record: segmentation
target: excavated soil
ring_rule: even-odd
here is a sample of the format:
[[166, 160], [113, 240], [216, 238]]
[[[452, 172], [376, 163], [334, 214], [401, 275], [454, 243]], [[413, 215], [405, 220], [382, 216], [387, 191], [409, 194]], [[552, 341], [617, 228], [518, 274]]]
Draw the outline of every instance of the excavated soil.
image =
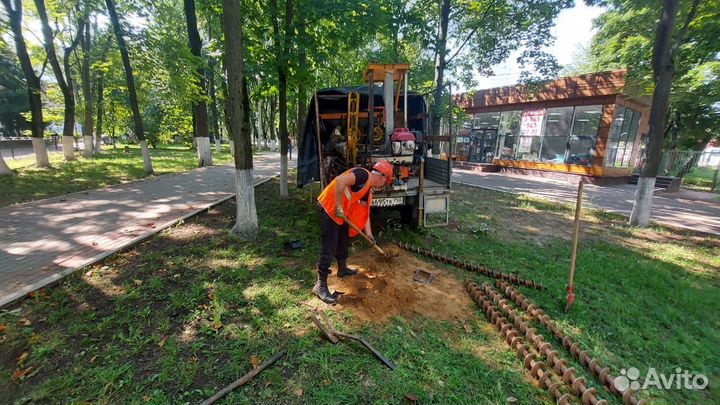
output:
[[[451, 272], [435, 267], [429, 263], [420, 260], [411, 254], [394, 246], [388, 246], [383, 250], [397, 256], [390, 260], [385, 260], [372, 250], [366, 250], [353, 254], [348, 261], [349, 267], [360, 271], [356, 276], [341, 278], [335, 276], [335, 267], [328, 281], [331, 291], [343, 292], [333, 309], [340, 310], [347, 309], [362, 321], [383, 323], [395, 316], [401, 316], [408, 319], [418, 315], [422, 315], [439, 320], [466, 321], [474, 316], [474, 307], [461, 282]], [[431, 284], [422, 284], [412, 280], [417, 268], [436, 274]]]

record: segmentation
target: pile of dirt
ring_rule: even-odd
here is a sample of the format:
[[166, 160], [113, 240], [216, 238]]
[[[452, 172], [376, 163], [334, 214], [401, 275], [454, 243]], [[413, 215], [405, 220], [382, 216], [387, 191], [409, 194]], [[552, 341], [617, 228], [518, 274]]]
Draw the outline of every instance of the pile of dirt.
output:
[[[394, 246], [390, 246], [383, 249], [398, 255], [388, 262], [372, 250], [365, 250], [354, 254], [348, 261], [349, 267], [357, 269], [359, 274], [351, 277], [336, 278], [334, 268], [329, 279], [330, 290], [342, 292], [335, 309], [339, 310], [347, 309], [361, 320], [380, 323], [386, 322], [394, 316], [402, 316], [409, 319], [418, 314], [440, 320], [455, 320], [463, 322], [474, 317], [474, 304], [467, 295], [462, 284], [451, 272], [433, 266]], [[431, 284], [423, 284], [413, 280], [417, 268], [436, 274]]]

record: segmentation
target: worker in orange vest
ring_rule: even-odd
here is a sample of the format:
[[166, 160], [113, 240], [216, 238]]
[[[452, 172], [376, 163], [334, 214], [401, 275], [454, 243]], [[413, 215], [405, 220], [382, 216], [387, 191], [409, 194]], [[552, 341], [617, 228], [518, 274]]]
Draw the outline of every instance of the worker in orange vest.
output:
[[338, 267], [337, 276], [341, 277], [352, 276], [358, 272], [347, 267], [348, 247], [350, 236], [356, 236], [350, 232], [346, 221], [352, 221], [354, 225], [364, 229], [364, 233], [374, 241], [369, 218], [370, 205], [372, 201], [372, 189], [376, 189], [392, 183], [393, 171], [392, 165], [387, 162], [376, 162], [370, 171], [360, 167], [350, 169], [335, 178], [323, 191], [318, 198], [318, 210], [320, 214], [321, 240], [321, 251], [317, 266], [318, 276], [317, 281], [312, 291], [323, 301], [332, 305], [336, 302], [336, 295], [328, 290], [327, 280], [333, 258], [337, 259]]

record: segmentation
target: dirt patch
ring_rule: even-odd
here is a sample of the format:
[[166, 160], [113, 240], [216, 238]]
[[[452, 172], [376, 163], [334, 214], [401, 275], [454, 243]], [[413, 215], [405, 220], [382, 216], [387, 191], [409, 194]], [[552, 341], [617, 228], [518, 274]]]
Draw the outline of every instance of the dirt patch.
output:
[[[347, 309], [362, 321], [382, 323], [395, 316], [410, 318], [421, 315], [440, 320], [455, 320], [463, 322], [474, 317], [474, 307], [461, 282], [451, 272], [433, 266], [394, 246], [387, 246], [385, 250], [399, 255], [388, 262], [369, 249], [353, 255], [348, 261], [349, 266], [358, 270], [358, 274], [352, 277], [337, 278], [335, 268], [329, 279], [330, 290], [343, 292], [333, 309], [339, 310]], [[412, 280], [417, 268], [436, 274], [431, 284], [422, 284]]]

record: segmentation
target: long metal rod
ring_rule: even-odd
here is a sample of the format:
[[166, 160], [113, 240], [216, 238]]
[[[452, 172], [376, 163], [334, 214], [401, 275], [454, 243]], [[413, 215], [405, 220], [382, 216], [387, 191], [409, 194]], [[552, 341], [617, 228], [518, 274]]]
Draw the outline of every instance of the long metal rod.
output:
[[408, 72], [406, 72], [404, 76], [405, 76], [404, 85], [404, 127], [408, 129], [408, 104], [407, 106], [408, 100]]
[[614, 383], [617, 377], [610, 375], [610, 367], [602, 367], [598, 358], [592, 358], [591, 353], [587, 350], [582, 350], [579, 343], [574, 341], [572, 337], [565, 334], [555, 322], [540, 308], [522, 294], [514, 287], [505, 282], [497, 280], [496, 285], [505, 296], [516, 304], [521, 309], [525, 311], [531, 318], [547, 328], [562, 345], [567, 350], [585, 367], [586, 367], [599, 383], [606, 387], [613, 394], [623, 399], [623, 403], [627, 405], [642, 405], [646, 403], [642, 400], [638, 400], [631, 388], [620, 390]]
[[[541, 386], [547, 389], [550, 394], [554, 397], [557, 405], [570, 405], [572, 400], [572, 394], [560, 392], [561, 383], [556, 381], [560, 379], [558, 375], [546, 369], [546, 363], [536, 360], [537, 356], [536, 352], [530, 350], [529, 346], [525, 343], [519, 332], [502, 316], [500, 312], [478, 287], [473, 281], [466, 284], [466, 289], [471, 297], [482, 310], [488, 319], [498, 330], [502, 334], [505, 341], [517, 354], [522, 361], [524, 366], [534, 378], [538, 380]], [[607, 401], [603, 404], [600, 402], [592, 405], [607, 405]]]
[[394, 242], [400, 247], [409, 251], [420, 254], [438, 261], [456, 266], [457, 267], [468, 270], [477, 272], [496, 279], [502, 279], [514, 284], [530, 287], [536, 289], [542, 289], [546, 288], [542, 284], [538, 283], [531, 279], [523, 279], [511, 274], [504, 273], [489, 269], [485, 266], [471, 262], [463, 261], [436, 253], [404, 242]]
[[449, 83], [448, 86], [449, 97], [448, 112], [448, 152], [447, 156], [448, 172], [448, 181], [447, 186], [450, 190], [452, 183], [452, 165], [453, 143], [452, 122], [453, 124], [453, 110], [452, 87], [452, 83]]
[[318, 152], [318, 157], [319, 161], [318, 163], [321, 183], [323, 188], [327, 185], [324, 177], [322, 165], [323, 165], [323, 161], [322, 146], [320, 132], [320, 122], [319, 107], [318, 94], [317, 89], [314, 92], [315, 109], [316, 121], [316, 132]]
[[374, 135], [374, 114], [375, 110], [374, 95], [374, 74], [372, 68], [368, 73], [368, 125], [367, 132], [366, 145], [365, 158], [363, 164], [369, 164], [369, 160], [371, 156], [372, 152], [373, 141]]
[[574, 369], [568, 365], [568, 360], [560, 356], [553, 348], [552, 344], [545, 341], [543, 336], [537, 333], [536, 329], [531, 327], [528, 322], [523, 321], [521, 314], [510, 306], [507, 300], [502, 298], [492, 287], [485, 283], [479, 288], [473, 283], [470, 283], [467, 287], [469, 293], [482, 296], [483, 294], [489, 300], [507, 316], [507, 320], [511, 322], [515, 328], [524, 334], [528, 341], [532, 342], [533, 346], [538, 353], [546, 358], [548, 366], [556, 372], [568, 386], [572, 387], [573, 391], [582, 401], [583, 405], [608, 405], [607, 400], [600, 399], [595, 396], [596, 392], [596, 388], [589, 388], [583, 377], [577, 377]]
[[567, 297], [565, 311], [569, 311], [575, 301], [574, 286], [574, 275], [576, 264], [577, 253], [579, 234], [582, 201], [583, 187], [584, 184], [582, 180], [578, 183], [578, 187], [574, 223], [574, 227], [572, 243], [572, 250], [569, 275], [569, 281], [567, 289]]

